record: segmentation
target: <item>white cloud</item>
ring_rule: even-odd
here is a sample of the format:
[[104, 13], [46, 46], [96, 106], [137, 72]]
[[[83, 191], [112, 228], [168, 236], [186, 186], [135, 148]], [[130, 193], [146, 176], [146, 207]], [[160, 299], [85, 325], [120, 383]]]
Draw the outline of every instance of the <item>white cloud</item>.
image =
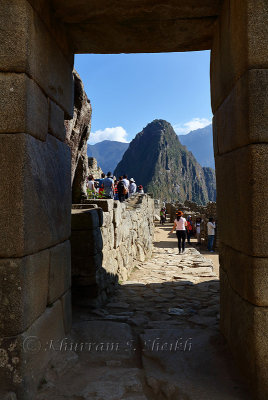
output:
[[121, 142], [128, 143], [127, 137], [127, 133], [125, 129], [123, 127], [119, 126], [120, 127], [106, 128], [103, 130], [98, 130], [94, 132], [91, 132], [90, 135], [88, 142], [90, 144], [95, 144], [102, 141], [106, 140], [117, 141]]
[[202, 128], [211, 124], [211, 119], [203, 118], [194, 118], [190, 121], [182, 124], [175, 124], [173, 127], [175, 131], [178, 135], [184, 135], [190, 132], [191, 131]]

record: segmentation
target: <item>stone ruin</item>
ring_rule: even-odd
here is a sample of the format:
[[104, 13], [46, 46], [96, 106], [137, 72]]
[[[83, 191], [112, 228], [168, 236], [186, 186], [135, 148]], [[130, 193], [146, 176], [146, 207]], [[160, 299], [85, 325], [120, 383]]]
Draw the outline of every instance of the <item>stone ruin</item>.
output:
[[[70, 240], [71, 230], [71, 153], [66, 141], [65, 121], [73, 118], [74, 88], [73, 66], [75, 53], [119, 53], [164, 52], [211, 50], [211, 99], [213, 115], [214, 148], [217, 180], [217, 205], [220, 234], [221, 293], [220, 329], [226, 339], [236, 361], [247, 378], [254, 399], [263, 400], [268, 398], [267, 334], [268, 276], [267, 271], [268, 243], [267, 182], [267, 128], [268, 8], [265, 0], [213, 0], [167, 1], [135, 0], [116, 1], [102, 0], [90, 2], [86, 0], [2, 0], [0, 19], [1, 58], [0, 69], [1, 94], [0, 159], [0, 179], [1, 183], [0, 204], [0, 264], [1, 306], [0, 329], [1, 335], [0, 392], [1, 398], [31, 399], [40, 379], [42, 369], [49, 361], [50, 353], [29, 355], [22, 350], [25, 337], [38, 336], [47, 341], [51, 337], [61, 337], [70, 330], [71, 322], [70, 283], [71, 266]], [[246, 221], [240, 230], [236, 221]]]
[[115, 285], [118, 281], [125, 281], [128, 277], [137, 263], [151, 257], [153, 244], [154, 230], [154, 201], [150, 196], [136, 194], [124, 203], [110, 199], [86, 200], [83, 204], [73, 205], [72, 212], [72, 232], [71, 236], [72, 258], [72, 268], [73, 302], [80, 305], [99, 305], [106, 301], [113, 292]]

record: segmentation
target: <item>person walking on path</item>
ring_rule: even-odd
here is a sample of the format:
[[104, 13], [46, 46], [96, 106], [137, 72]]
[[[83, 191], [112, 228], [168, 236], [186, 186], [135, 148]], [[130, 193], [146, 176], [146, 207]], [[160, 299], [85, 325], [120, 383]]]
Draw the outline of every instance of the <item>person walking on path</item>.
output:
[[209, 218], [209, 222], [207, 223], [208, 241], [208, 251], [213, 252], [214, 252], [213, 249], [214, 240], [215, 236], [215, 232], [216, 226], [215, 222], [213, 218]]
[[187, 227], [186, 225], [187, 233], [187, 240], [188, 244], [190, 244], [190, 240], [193, 232], [193, 225], [192, 218], [193, 217], [189, 216], [187, 218]]
[[196, 219], [195, 227], [196, 229], [197, 245], [201, 245], [201, 229], [202, 219], [199, 217], [197, 218]]
[[160, 221], [163, 226], [166, 221], [165, 213], [165, 209], [163, 207], [160, 212]]
[[180, 254], [185, 252], [185, 248], [186, 230], [186, 226], [187, 222], [185, 218], [181, 217], [183, 216], [183, 212], [182, 211], [178, 211], [176, 214], [177, 216], [174, 222], [174, 225], [171, 232], [172, 234], [175, 229], [176, 229], [176, 233], [178, 241], [178, 245], [179, 253]]
[[134, 179], [132, 178], [130, 179], [129, 192], [129, 196], [130, 196], [136, 193], [137, 186]]
[[114, 181], [112, 177], [112, 173], [108, 171], [107, 176], [103, 181], [104, 191], [105, 196], [108, 198], [114, 198]]
[[120, 176], [119, 179], [117, 186], [118, 196], [118, 198], [120, 202], [124, 202], [125, 200], [125, 190], [126, 188], [123, 181], [123, 176]]

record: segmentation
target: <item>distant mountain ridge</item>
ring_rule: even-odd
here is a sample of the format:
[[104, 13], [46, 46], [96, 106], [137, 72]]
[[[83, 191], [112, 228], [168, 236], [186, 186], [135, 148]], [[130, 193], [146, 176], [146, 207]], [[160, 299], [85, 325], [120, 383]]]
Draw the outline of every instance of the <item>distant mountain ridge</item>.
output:
[[129, 146], [129, 143], [126, 143], [115, 141], [106, 140], [93, 145], [87, 144], [87, 153], [88, 157], [92, 157], [97, 158], [98, 164], [105, 173], [109, 171], [113, 172], [116, 166]]
[[130, 177], [134, 177], [137, 183], [143, 185], [146, 191], [153, 193], [154, 197], [169, 201], [176, 200], [183, 202], [188, 199], [196, 202], [200, 204], [204, 204], [210, 200], [215, 200], [216, 196], [215, 173], [211, 168], [203, 169], [196, 160], [192, 153], [188, 151], [186, 147], [182, 145], [171, 124], [163, 120], [154, 120], [145, 127], [131, 142], [122, 159], [117, 166], [114, 172], [116, 176], [122, 175], [127, 172]]
[[210, 167], [215, 169], [214, 153], [213, 148], [213, 142], [212, 125], [205, 126], [206, 127], [192, 131], [185, 135], [179, 135], [180, 142], [187, 147], [188, 150], [192, 152], [198, 162], [204, 167]]

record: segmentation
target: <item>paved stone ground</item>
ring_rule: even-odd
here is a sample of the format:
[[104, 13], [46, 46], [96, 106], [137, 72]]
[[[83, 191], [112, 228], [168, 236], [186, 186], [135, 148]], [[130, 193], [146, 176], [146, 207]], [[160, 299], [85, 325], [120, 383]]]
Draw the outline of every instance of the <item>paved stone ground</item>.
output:
[[[105, 307], [92, 311], [84, 309], [74, 310], [74, 324], [71, 337], [65, 340], [63, 348], [59, 353], [48, 370], [36, 400], [158, 400], [245, 400], [249, 399], [246, 389], [238, 376], [228, 351], [218, 329], [219, 315], [219, 280], [214, 272], [211, 259], [202, 255], [193, 247], [188, 247], [184, 255], [178, 255], [175, 236], [169, 236], [170, 226], [156, 228], [156, 240], [152, 259], [136, 266], [129, 280], [120, 284], [116, 292]], [[71, 351], [76, 346], [76, 351]]]

